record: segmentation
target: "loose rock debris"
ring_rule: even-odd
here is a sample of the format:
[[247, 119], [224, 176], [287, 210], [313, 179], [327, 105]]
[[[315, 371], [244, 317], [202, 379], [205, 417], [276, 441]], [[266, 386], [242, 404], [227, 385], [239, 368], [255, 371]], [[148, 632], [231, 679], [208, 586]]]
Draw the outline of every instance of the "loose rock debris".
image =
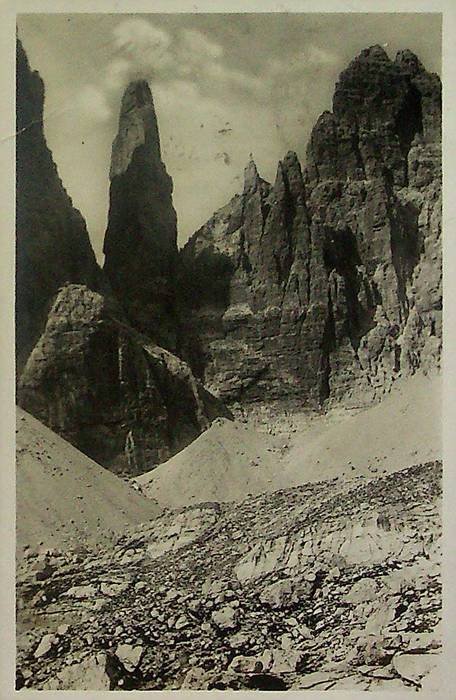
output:
[[164, 513], [156, 519], [130, 530], [109, 548], [96, 551], [51, 550], [44, 554], [28, 550], [17, 571], [17, 688], [98, 690], [239, 689], [277, 690], [376, 689], [413, 690], [424, 688], [438, 673], [441, 644], [440, 516], [441, 462], [414, 466], [381, 478], [325, 481], [249, 498], [240, 503], [206, 503]]

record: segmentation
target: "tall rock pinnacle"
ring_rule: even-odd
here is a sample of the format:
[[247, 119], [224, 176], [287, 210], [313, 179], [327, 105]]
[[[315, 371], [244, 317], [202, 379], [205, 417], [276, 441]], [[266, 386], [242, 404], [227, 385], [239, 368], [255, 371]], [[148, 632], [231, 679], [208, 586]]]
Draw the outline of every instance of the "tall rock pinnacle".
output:
[[17, 51], [17, 252], [16, 298], [18, 379], [16, 396], [18, 404], [108, 469], [128, 475], [137, 474], [170, 457], [193, 441], [219, 415], [230, 417], [229, 411], [198, 383], [187, 364], [128, 325], [121, 302], [138, 327], [142, 319], [138, 307], [145, 297], [145, 320], [160, 338], [166, 334], [166, 324], [162, 319], [168, 305], [173, 309], [170, 288], [176, 244], [176, 221], [171, 202], [171, 182], [161, 162], [157, 126], [150, 91], [146, 83], [135, 83], [126, 91], [122, 105], [119, 133], [113, 148], [110, 233], [107, 264], [117, 300], [96, 263], [82, 216], [75, 210], [59, 178], [42, 129], [44, 85], [38, 74], [31, 71], [20, 42]]
[[176, 215], [172, 202], [172, 181], [162, 161], [158, 128], [152, 95], [148, 84], [144, 81], [135, 81], [128, 86], [123, 96], [120, 113], [118, 133], [113, 143], [110, 174], [110, 202], [108, 224], [104, 244], [105, 261], [104, 270], [132, 325], [165, 347], [173, 349], [176, 344], [175, 301], [174, 282], [177, 251], [177, 226]]

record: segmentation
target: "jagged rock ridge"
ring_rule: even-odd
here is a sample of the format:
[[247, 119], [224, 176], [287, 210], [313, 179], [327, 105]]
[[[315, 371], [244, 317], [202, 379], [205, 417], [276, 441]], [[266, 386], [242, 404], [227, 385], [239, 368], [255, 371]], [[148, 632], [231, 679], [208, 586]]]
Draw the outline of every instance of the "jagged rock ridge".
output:
[[118, 133], [113, 143], [110, 176], [110, 202], [107, 229], [104, 244], [105, 261], [104, 270], [117, 297], [120, 301], [131, 324], [138, 330], [148, 335], [160, 344], [172, 350], [177, 346], [177, 321], [175, 307], [175, 274], [177, 254], [177, 230], [176, 215], [172, 202], [172, 182], [161, 159], [160, 143], [156, 116], [151, 91], [146, 81], [135, 81], [128, 86], [123, 96], [120, 113]]
[[101, 283], [100, 274], [89, 239], [85, 223], [79, 211], [75, 209], [61, 182], [43, 131], [44, 86], [39, 74], [31, 71], [22, 44], [17, 41], [16, 114], [17, 124], [16, 157], [16, 347], [17, 366], [20, 371], [44, 326], [49, 305], [60, 287], [67, 282], [86, 284], [93, 289], [98, 289]]
[[[107, 259], [105, 269], [119, 301], [115, 302], [76, 285], [65, 287], [55, 302], [48, 324], [20, 383], [18, 398], [24, 407], [103, 464], [136, 472], [170, 456], [201, 432], [209, 415], [224, 414], [222, 405], [209, 409], [196, 400], [202, 391], [186, 365], [157, 347], [137, 331], [146, 325], [154, 341], [159, 336], [168, 346], [176, 341], [175, 295], [178, 287], [185, 322], [186, 354], [196, 374], [223, 399], [266, 400], [285, 397], [316, 404], [365, 391], [384, 391], [396, 376], [437, 365], [441, 341], [440, 177], [440, 80], [427, 72], [410, 52], [400, 52], [394, 62], [377, 46], [358, 56], [341, 76], [335, 92], [333, 113], [323, 113], [312, 133], [304, 172], [295, 154], [289, 153], [279, 165], [273, 186], [261, 179], [253, 162], [247, 165], [244, 190], [195, 234], [182, 253], [175, 277], [175, 216], [171, 200], [171, 183], [161, 160], [156, 118], [147, 83], [132, 83], [124, 94], [118, 135], [113, 148], [110, 219], [105, 244]], [[81, 248], [79, 239], [62, 254], [64, 263], [49, 252], [49, 270], [58, 276], [65, 264], [84, 278], [99, 275], [89, 243]], [[42, 111], [42, 90], [28, 95], [28, 84], [42, 86], [26, 65], [18, 74], [18, 114], [26, 114], [36, 98]], [[23, 142], [21, 159], [53, 164], [39, 124], [38, 139]], [[23, 179], [20, 190], [32, 219], [42, 203], [30, 195], [32, 185]], [[47, 249], [44, 226], [33, 241], [39, 254], [35, 268], [42, 275], [39, 255]], [[55, 193], [55, 178], [40, 182], [44, 200]], [[18, 236], [18, 261], [27, 249]], [[18, 274], [18, 299], [25, 282]]]
[[187, 357], [208, 387], [226, 400], [260, 400], [289, 397], [312, 404], [385, 391], [398, 375], [438, 366], [441, 346], [441, 173], [440, 164], [441, 88], [438, 76], [428, 73], [410, 51], [401, 51], [392, 62], [381, 47], [375, 46], [362, 52], [341, 75], [334, 94], [333, 111], [323, 113], [311, 133], [304, 172], [295, 153], [288, 153], [278, 167], [276, 179], [272, 187], [260, 178], [253, 162], [246, 169], [244, 191], [211, 218], [192, 238], [182, 251], [183, 275], [182, 285], [192, 315], [187, 324]]

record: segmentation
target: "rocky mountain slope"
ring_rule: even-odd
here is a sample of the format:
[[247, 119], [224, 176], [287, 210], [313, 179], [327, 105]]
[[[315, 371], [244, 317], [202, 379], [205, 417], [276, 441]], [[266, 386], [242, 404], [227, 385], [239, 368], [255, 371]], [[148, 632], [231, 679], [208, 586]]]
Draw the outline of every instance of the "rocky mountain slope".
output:
[[341, 74], [335, 90], [332, 112], [323, 113], [312, 131], [304, 170], [294, 153], [288, 153], [279, 165], [273, 186], [261, 179], [253, 162], [246, 168], [244, 190], [197, 231], [182, 252], [182, 285], [191, 316], [187, 326], [187, 355], [206, 385], [224, 399], [244, 402], [282, 398], [318, 405], [367, 393], [371, 397], [388, 390], [395, 377], [438, 366], [441, 343], [441, 169], [440, 165], [441, 87], [438, 75], [428, 73], [411, 51], [401, 51], [392, 62], [381, 47], [375, 46], [361, 52]]
[[[229, 414], [202, 389], [185, 363], [159, 349], [157, 342], [179, 350], [203, 385], [227, 402], [269, 402], [277, 398], [289, 405], [312, 407], [383, 394], [398, 377], [439, 366], [441, 336], [440, 173], [440, 83], [410, 52], [401, 52], [393, 62], [379, 46], [362, 52], [341, 75], [335, 91], [333, 112], [323, 114], [312, 132], [305, 171], [291, 152], [279, 165], [274, 186], [261, 179], [253, 162], [246, 169], [244, 190], [194, 235], [176, 263], [176, 218], [172, 203], [172, 184], [161, 159], [157, 122], [149, 86], [142, 81], [129, 84], [122, 101], [118, 132], [112, 150], [110, 208], [105, 247], [104, 279], [96, 266], [84, 224], [68, 233], [60, 213], [76, 218], [45, 143], [42, 126], [43, 92], [39, 77], [31, 72], [20, 47], [18, 77], [18, 118], [26, 125], [18, 141], [18, 334], [30, 339], [17, 341], [22, 366], [36, 343], [19, 383], [19, 403], [91, 457], [115, 470], [138, 474], [175, 454], [205, 429], [214, 416]], [[29, 163], [46, 163], [46, 174], [26, 170]], [[43, 201], [54, 228], [43, 219]], [[58, 245], [48, 231], [60, 232]]]
[[[42, 132], [42, 84], [19, 49], [18, 108], [25, 138], [18, 147], [18, 233], [18, 286], [18, 301], [19, 404], [49, 427], [19, 410], [17, 431], [18, 463], [17, 688], [44, 690], [292, 689], [411, 690], [442, 688], [439, 667], [441, 640], [441, 480], [438, 378], [407, 375], [438, 369], [441, 339], [440, 178], [440, 83], [410, 52], [400, 52], [393, 62], [379, 46], [362, 52], [339, 77], [332, 112], [323, 114], [312, 132], [305, 169], [292, 152], [280, 163], [274, 185], [264, 182], [252, 161], [246, 169], [244, 190], [194, 235], [176, 262], [176, 226], [171, 183], [161, 159], [157, 124], [150, 90], [145, 82], [132, 82], [125, 93], [112, 157], [110, 204], [104, 275], [97, 269], [84, 227], [60, 183]], [[258, 427], [215, 418], [232, 416], [203, 384], [256, 420]], [[151, 500], [77, 451], [76, 447], [112, 471], [136, 478]], [[385, 401], [367, 409], [364, 402], [388, 391], [395, 384]], [[332, 410], [321, 416], [308, 410], [321, 405]], [[189, 364], [168, 350], [177, 347]]]
[[128, 533], [102, 554], [53, 550], [47, 554], [29, 553], [18, 569], [18, 626], [17, 687], [52, 690], [189, 689], [304, 689], [389, 690], [402, 691], [442, 687], [438, 668], [441, 640], [440, 531], [441, 463], [428, 463], [376, 478], [357, 478], [347, 482], [326, 481], [246, 499], [242, 504], [202, 504], [166, 513]]
[[19, 372], [43, 329], [51, 301], [61, 286], [66, 283], [80, 283], [97, 290], [101, 284], [100, 274], [82, 216], [74, 207], [60, 180], [52, 155], [47, 146], [43, 130], [44, 85], [38, 73], [31, 70], [21, 43], [17, 41], [16, 103], [17, 127], [16, 150], [16, 230], [17, 244], [16, 267], [16, 352]]
[[123, 481], [98, 465], [22, 409], [17, 409], [16, 450], [17, 455], [16, 470], [16, 547], [19, 560], [26, 551], [46, 551], [55, 547], [65, 551], [85, 547], [109, 547], [129, 527], [151, 520], [161, 511], [153, 499], [145, 499]]
[[136, 329], [152, 338], [156, 343], [172, 350], [177, 347], [177, 319], [175, 307], [176, 284], [175, 279], [177, 256], [177, 228], [176, 215], [172, 202], [172, 182], [161, 159], [160, 142], [156, 116], [151, 91], [146, 81], [137, 81], [130, 84], [123, 95], [119, 120], [119, 130], [112, 146], [110, 200], [107, 229], [104, 244], [105, 261], [104, 270], [130, 322]]
[[27, 362], [21, 376], [17, 395], [19, 405], [100, 464], [118, 473], [137, 475], [181, 450], [199, 435], [216, 416], [231, 416], [221, 402], [208, 393], [195, 379], [189, 367], [182, 361], [127, 325], [116, 302], [81, 285], [67, 285], [60, 290], [50, 311], [44, 331]]

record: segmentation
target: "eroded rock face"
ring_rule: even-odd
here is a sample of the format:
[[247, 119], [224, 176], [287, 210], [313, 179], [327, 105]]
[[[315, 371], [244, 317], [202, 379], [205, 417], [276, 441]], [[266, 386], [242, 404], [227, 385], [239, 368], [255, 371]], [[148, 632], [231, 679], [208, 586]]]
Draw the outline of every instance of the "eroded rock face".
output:
[[182, 252], [183, 285], [191, 315], [188, 332], [187, 358], [208, 387], [226, 400], [256, 400], [289, 397], [314, 404], [365, 394], [375, 395], [388, 389], [396, 377], [421, 369], [428, 370], [439, 365], [441, 345], [441, 252], [440, 79], [427, 71], [410, 51], [401, 51], [392, 62], [381, 47], [375, 46], [362, 52], [341, 75], [334, 94], [333, 111], [323, 113], [311, 133], [304, 172], [295, 154], [290, 152], [279, 164], [275, 183], [271, 186], [260, 178], [253, 163], [246, 168], [244, 191], [197, 231]]
[[50, 312], [44, 332], [29, 358], [23, 372], [18, 390], [19, 404], [60, 435], [99, 463], [117, 472], [138, 474], [163, 461], [195, 439], [217, 415], [229, 415], [223, 405], [200, 386], [185, 363], [124, 323], [121, 311], [116, 303], [81, 285], [68, 285], [60, 291]]
[[93, 289], [99, 289], [101, 272], [97, 266], [84, 221], [79, 211], [75, 209], [61, 182], [43, 131], [44, 86], [39, 74], [31, 69], [21, 43], [17, 42], [16, 114], [17, 122], [16, 157], [16, 228], [17, 246], [16, 269], [16, 350], [19, 372], [43, 329], [51, 302], [60, 287], [66, 283], [83, 283]]
[[161, 159], [159, 135], [153, 100], [148, 84], [144, 81], [135, 81], [127, 87], [122, 100], [119, 121], [119, 129], [112, 148], [110, 198], [108, 224], [104, 245], [105, 261], [104, 270], [117, 297], [120, 301], [130, 323], [137, 329], [169, 349], [176, 348], [175, 284], [174, 280], [177, 252], [176, 214], [172, 202], [172, 182]]

